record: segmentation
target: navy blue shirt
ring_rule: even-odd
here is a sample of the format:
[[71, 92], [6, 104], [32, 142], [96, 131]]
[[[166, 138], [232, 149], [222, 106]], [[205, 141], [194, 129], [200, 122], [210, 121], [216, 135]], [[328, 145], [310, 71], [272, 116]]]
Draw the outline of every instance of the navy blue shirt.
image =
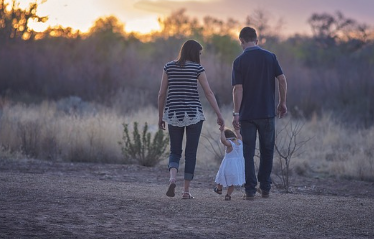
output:
[[241, 55], [236, 58], [233, 64], [232, 77], [232, 86], [239, 84], [243, 85], [243, 96], [239, 113], [240, 113], [239, 120], [245, 120], [262, 119], [275, 117], [276, 113], [275, 104], [275, 78], [278, 76], [284, 74], [277, 60], [276, 55], [257, 46], [253, 46], [245, 49]]

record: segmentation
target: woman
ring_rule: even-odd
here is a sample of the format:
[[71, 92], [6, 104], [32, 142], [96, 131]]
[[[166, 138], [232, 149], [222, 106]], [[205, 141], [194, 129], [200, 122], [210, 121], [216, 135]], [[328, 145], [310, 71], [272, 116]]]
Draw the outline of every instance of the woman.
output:
[[216, 100], [207, 80], [204, 68], [200, 64], [200, 58], [202, 47], [199, 43], [193, 40], [188, 40], [182, 46], [177, 60], [167, 63], [164, 67], [158, 98], [159, 121], [158, 122], [159, 128], [165, 130], [165, 121], [168, 125], [170, 141], [170, 153], [168, 166], [170, 175], [169, 186], [166, 195], [170, 197], [175, 197], [176, 178], [182, 153], [182, 143], [185, 130], [186, 132], [185, 159], [184, 180], [184, 191], [182, 197], [184, 199], [192, 199], [189, 189], [191, 180], [193, 179], [196, 162], [196, 156], [198, 145], [203, 123], [205, 119], [198, 93], [198, 82], [199, 82], [207, 99], [217, 116], [217, 122], [220, 127], [224, 127], [224, 122]]

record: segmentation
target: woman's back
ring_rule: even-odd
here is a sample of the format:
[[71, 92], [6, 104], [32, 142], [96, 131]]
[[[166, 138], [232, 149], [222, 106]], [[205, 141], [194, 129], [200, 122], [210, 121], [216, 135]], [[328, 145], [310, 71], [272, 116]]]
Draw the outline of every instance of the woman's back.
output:
[[185, 126], [196, 123], [202, 120], [205, 120], [202, 107], [199, 96], [198, 89], [198, 78], [201, 73], [204, 72], [204, 68], [200, 64], [188, 61], [181, 67], [175, 60], [165, 65], [164, 69], [168, 77], [168, 91], [165, 109], [164, 120], [175, 126]]

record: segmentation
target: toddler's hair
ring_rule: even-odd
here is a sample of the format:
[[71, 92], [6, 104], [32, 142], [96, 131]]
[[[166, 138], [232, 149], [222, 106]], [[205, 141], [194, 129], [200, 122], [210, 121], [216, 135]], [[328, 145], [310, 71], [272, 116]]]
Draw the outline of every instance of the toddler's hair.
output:
[[237, 136], [234, 131], [228, 128], [225, 128], [224, 131], [225, 137], [228, 139], [236, 139], [237, 137]]

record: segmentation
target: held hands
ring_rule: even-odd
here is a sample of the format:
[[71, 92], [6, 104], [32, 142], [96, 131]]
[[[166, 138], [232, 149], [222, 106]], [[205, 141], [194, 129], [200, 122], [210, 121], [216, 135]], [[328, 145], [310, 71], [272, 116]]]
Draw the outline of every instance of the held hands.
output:
[[225, 125], [224, 126], [224, 121], [222, 117], [223, 116], [217, 116], [217, 124], [221, 127], [219, 129], [222, 131], [223, 130]]
[[233, 116], [232, 124], [235, 130], [240, 130], [239, 116]]

